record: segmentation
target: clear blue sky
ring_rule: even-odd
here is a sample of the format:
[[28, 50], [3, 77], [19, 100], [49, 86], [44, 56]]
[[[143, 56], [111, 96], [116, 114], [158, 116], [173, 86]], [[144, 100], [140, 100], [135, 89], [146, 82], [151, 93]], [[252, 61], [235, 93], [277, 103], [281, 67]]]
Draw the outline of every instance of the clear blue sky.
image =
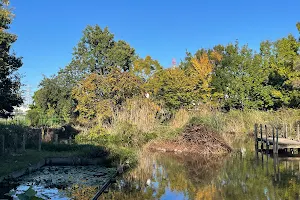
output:
[[71, 60], [73, 48], [81, 37], [83, 29], [88, 25], [98, 24], [102, 27], [108, 26], [111, 32], [115, 34], [116, 39], [126, 40], [136, 51], [142, 57], [149, 55], [158, 60], [165, 67], [169, 67], [174, 57], [178, 63], [184, 58], [186, 49], [194, 53], [198, 48], [208, 48], [218, 44], [225, 44], [233, 42], [237, 39], [243, 44], [248, 44], [251, 48], [258, 49], [259, 43], [263, 40], [275, 40], [285, 36], [290, 33], [297, 35], [296, 22], [300, 20], [300, 0], [217, 0], [213, 1], [195, 0], [174, 1], [160, 0], [130, 0], [126, 1], [72, 0], [11, 0], [11, 5], [14, 9], [16, 16], [10, 31], [18, 35], [18, 40], [13, 47], [18, 56], [22, 56], [24, 64], [20, 71], [24, 76], [23, 83], [30, 84], [35, 90], [43, 75], [49, 76], [57, 72], [59, 68], [66, 66]]

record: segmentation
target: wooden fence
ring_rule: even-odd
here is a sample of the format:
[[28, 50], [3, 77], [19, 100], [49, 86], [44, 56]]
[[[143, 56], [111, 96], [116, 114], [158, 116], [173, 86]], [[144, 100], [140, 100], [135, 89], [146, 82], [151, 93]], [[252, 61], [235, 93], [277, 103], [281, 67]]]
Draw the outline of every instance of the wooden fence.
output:
[[44, 131], [40, 129], [36, 129], [35, 134], [30, 133], [14, 134], [1, 134], [0, 132], [0, 155], [5, 155], [12, 152], [18, 153], [19, 152], [23, 152], [27, 150], [25, 149], [35, 149], [39, 151], [43, 150], [42, 149], [42, 143], [44, 142], [48, 142], [56, 144], [60, 144], [58, 143], [61, 142], [65, 144], [72, 144], [72, 139], [70, 136], [67, 140], [63, 140], [59, 141], [59, 135], [57, 134], [53, 134], [53, 138], [51, 138], [50, 142], [49, 140], [45, 140], [45, 136]]

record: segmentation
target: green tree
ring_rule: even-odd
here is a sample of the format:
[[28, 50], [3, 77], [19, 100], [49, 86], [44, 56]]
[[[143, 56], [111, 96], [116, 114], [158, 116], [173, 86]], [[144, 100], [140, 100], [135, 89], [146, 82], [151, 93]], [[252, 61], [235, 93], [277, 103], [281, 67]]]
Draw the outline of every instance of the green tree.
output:
[[108, 76], [110, 72], [118, 69], [122, 71], [129, 71], [132, 67], [132, 63], [134, 59], [134, 49], [129, 46], [125, 41], [115, 41], [113, 34], [109, 32], [108, 27], [102, 30], [97, 24], [95, 27], [89, 26], [83, 31], [83, 36], [78, 44], [74, 49], [73, 58], [69, 65], [59, 71], [58, 74], [48, 78], [45, 77], [40, 84], [40, 88], [34, 95], [34, 101], [37, 109], [45, 115], [51, 117], [57, 117], [62, 118], [67, 122], [76, 117], [77, 113], [75, 109], [77, 105], [72, 96], [72, 89], [82, 80], [91, 74], [96, 73], [102, 75]]
[[189, 78], [180, 68], [176, 67], [177, 68], [171, 68], [159, 71], [151, 77], [146, 85], [146, 89], [151, 93], [152, 98], [158, 101], [162, 101], [166, 106], [170, 110], [178, 109], [185, 106], [190, 106], [195, 99], [196, 93], [195, 88], [194, 81]]
[[98, 73], [102, 75], [108, 74], [111, 68], [119, 68], [124, 71], [128, 71], [132, 67], [132, 63], [134, 58], [135, 50], [128, 44], [124, 41], [121, 40], [117, 41], [114, 40], [114, 34], [110, 33], [107, 27], [102, 30], [97, 24], [95, 27], [89, 26], [83, 31], [83, 36], [78, 44], [74, 49], [74, 53], [73, 64], [76, 64], [81, 69], [90, 73]]
[[134, 61], [133, 70], [134, 73], [138, 76], [144, 79], [145, 80], [147, 80], [156, 72], [163, 69], [159, 62], [156, 60], [154, 60], [150, 57], [152, 56], [146, 56], [145, 59], [139, 58]]
[[265, 83], [268, 79], [268, 75], [267, 66], [262, 64], [262, 56], [255, 53], [250, 49], [247, 46], [239, 47], [238, 43], [234, 44], [230, 44], [224, 47], [224, 49], [221, 62], [215, 70], [212, 83], [214, 90], [213, 92], [221, 94], [222, 104], [225, 107], [229, 109], [232, 108], [244, 109], [245, 108], [262, 108], [270, 106], [271, 100], [267, 101], [268, 97], [270, 99], [271, 87], [265, 87]]
[[11, 23], [13, 16], [9, 9], [7, 7], [10, 1], [4, 0], [0, 0], [0, 60], [0, 117], [7, 117], [11, 115], [14, 106], [19, 106], [23, 101], [20, 94], [20, 88], [21, 84], [19, 75], [15, 72], [22, 66], [21, 58], [16, 57], [15, 53], [11, 53], [11, 45], [17, 40], [17, 36], [7, 32]]
[[47, 118], [58, 118], [62, 119], [66, 122], [69, 122], [73, 118], [74, 118], [76, 114], [74, 110], [75, 110], [75, 103], [71, 95], [71, 92], [76, 83], [75, 80], [69, 79], [70, 77], [68, 76], [66, 71], [61, 70], [58, 75], [47, 78], [45, 77], [40, 84], [40, 90], [36, 91], [33, 97], [35, 105], [36, 112], [40, 112], [40, 116], [43, 116]]

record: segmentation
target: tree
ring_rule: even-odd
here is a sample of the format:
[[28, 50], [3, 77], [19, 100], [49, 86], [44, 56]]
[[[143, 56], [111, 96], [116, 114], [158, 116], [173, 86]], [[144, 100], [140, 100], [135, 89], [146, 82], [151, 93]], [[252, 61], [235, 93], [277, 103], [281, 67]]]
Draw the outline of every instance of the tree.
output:
[[140, 78], [129, 72], [123, 72], [119, 69], [115, 69], [110, 73], [106, 76], [95, 73], [91, 74], [81, 81], [80, 80], [79, 84], [72, 90], [73, 96], [77, 103], [76, 111], [80, 112], [79, 113], [79, 121], [83, 124], [93, 124], [97, 119], [103, 121], [110, 121], [112, 116], [113, 110], [122, 105], [126, 100], [142, 94], [144, 90], [141, 86], [142, 86], [142, 81]]
[[103, 30], [97, 25], [93, 27], [89, 25], [83, 32], [83, 36], [78, 44], [74, 49], [74, 53], [73, 64], [75, 64], [84, 71], [86, 71], [89, 73], [97, 73], [103, 75], [108, 74], [112, 68], [118, 68], [124, 71], [128, 71], [132, 67], [132, 63], [134, 58], [135, 51], [129, 44], [122, 40], [116, 41], [114, 39], [114, 34], [110, 33], [107, 27]]
[[222, 94], [222, 106], [228, 109], [235, 108], [241, 109], [248, 108], [266, 108], [272, 106], [270, 99], [272, 100], [271, 95], [272, 88], [265, 85], [268, 79], [268, 66], [263, 64], [262, 60], [262, 56], [253, 53], [253, 51], [246, 46], [239, 47], [238, 43], [235, 44], [230, 44], [224, 47], [224, 50], [222, 54], [222, 59], [220, 64], [216, 69], [214, 73], [212, 82], [213, 88], [213, 92], [216, 93]]
[[9, 0], [0, 0], [0, 60], [0, 117], [10, 117], [14, 106], [19, 106], [23, 101], [21, 97], [20, 90], [21, 85], [19, 76], [16, 72], [22, 65], [21, 58], [16, 57], [15, 53], [11, 53], [11, 45], [17, 40], [17, 36], [7, 32], [7, 31], [12, 20], [13, 16], [7, 7], [9, 3]]
[[171, 110], [180, 109], [178, 108], [183, 107], [190, 106], [195, 99], [197, 93], [195, 90], [195, 86], [193, 81], [186, 75], [184, 71], [177, 67], [175, 68], [171, 68], [159, 71], [152, 76], [149, 80], [145, 87], [146, 87], [147, 91], [152, 94], [154, 99], [158, 101], [163, 101], [167, 108]]
[[125, 41], [115, 41], [113, 34], [109, 32], [108, 27], [102, 30], [97, 24], [95, 27], [89, 26], [83, 31], [83, 36], [78, 44], [74, 49], [73, 58], [69, 65], [59, 71], [58, 74], [48, 78], [45, 77], [40, 84], [40, 89], [34, 94], [34, 101], [37, 108], [40, 111], [45, 115], [53, 115], [56, 117], [63, 118], [67, 123], [78, 114], [75, 110], [77, 105], [76, 101], [73, 99], [72, 92], [73, 88], [78, 85], [78, 83], [90, 75], [95, 73], [100, 75], [107, 76], [113, 71], [114, 72], [118, 69], [122, 71], [129, 71], [132, 67], [132, 63], [134, 59], [134, 49], [129, 46]]
[[72, 79], [66, 68], [66, 69], [59, 71], [58, 75], [48, 78], [44, 77], [44, 78], [40, 84], [40, 89], [36, 91], [33, 97], [35, 105], [35, 109], [43, 116], [49, 118], [58, 118], [62, 119], [66, 122], [69, 122], [73, 118], [74, 118], [76, 114], [74, 110], [76, 106], [71, 94], [73, 88], [77, 83], [76, 78]]
[[156, 72], [163, 69], [159, 62], [156, 60], [154, 60], [150, 57], [152, 56], [146, 56], [145, 59], [139, 58], [134, 61], [133, 68], [133, 72], [138, 76], [144, 79], [145, 80], [147, 80]]
[[[191, 74], [194, 75], [195, 83], [199, 88], [200, 86], [200, 95], [201, 99], [203, 102], [207, 102], [211, 100], [211, 93], [212, 87], [211, 89], [212, 74], [214, 70], [216, 62], [220, 62], [222, 58], [222, 55], [215, 51], [210, 52], [210, 55], [205, 51], [203, 51], [199, 56], [199, 58], [195, 55], [191, 60], [192, 65], [195, 72]], [[211, 58], [210, 60], [209, 55]]]

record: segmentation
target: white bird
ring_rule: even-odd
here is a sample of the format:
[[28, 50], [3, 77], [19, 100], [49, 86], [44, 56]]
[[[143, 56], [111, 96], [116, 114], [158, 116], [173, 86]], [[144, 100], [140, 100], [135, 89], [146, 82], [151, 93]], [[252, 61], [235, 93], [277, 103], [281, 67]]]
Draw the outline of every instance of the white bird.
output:
[[146, 183], [149, 187], [151, 184], [151, 180], [149, 179], [147, 179]]

